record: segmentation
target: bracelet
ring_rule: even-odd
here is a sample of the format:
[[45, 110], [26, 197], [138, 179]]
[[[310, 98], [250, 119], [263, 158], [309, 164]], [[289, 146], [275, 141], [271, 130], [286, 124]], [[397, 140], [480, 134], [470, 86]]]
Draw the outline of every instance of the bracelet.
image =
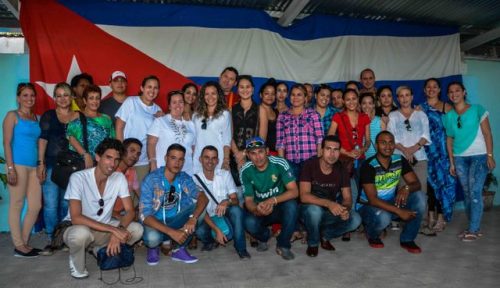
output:
[[149, 162], [151, 162], [155, 161], [155, 163], [157, 159], [155, 158], [151, 158], [150, 157]]
[[38, 160], [37, 162], [37, 166], [45, 164], [43, 160]]
[[275, 207], [278, 203], [277, 198], [275, 197], [273, 197], [275, 204], [274, 202]]
[[13, 166], [8, 166], [7, 169], [9, 170], [13, 170], [14, 169]]
[[83, 151], [80, 155], [83, 157], [85, 157], [86, 153], [87, 154], [89, 153], [87, 151]]
[[486, 155], [493, 158], [493, 154], [491, 153], [489, 153]]

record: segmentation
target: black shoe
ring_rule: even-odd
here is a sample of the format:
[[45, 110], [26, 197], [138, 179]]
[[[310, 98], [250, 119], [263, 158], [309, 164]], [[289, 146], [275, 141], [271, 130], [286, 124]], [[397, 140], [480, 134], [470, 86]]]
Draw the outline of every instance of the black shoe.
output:
[[15, 257], [26, 258], [34, 258], [39, 256], [38, 252], [34, 251], [34, 249], [33, 249], [26, 253], [21, 251], [17, 249], [14, 249], [15, 254], [14, 255]]
[[259, 243], [257, 240], [253, 239], [251, 239], [250, 242], [250, 246], [254, 248], [258, 248], [257, 247]]
[[325, 250], [331, 251], [335, 251], [335, 247], [331, 244], [331, 242], [327, 240], [322, 239], [320, 240], [321, 244], [321, 247]]
[[210, 243], [203, 243], [201, 250], [202, 251], [210, 251], [214, 249], [215, 244], [212, 242]]
[[341, 239], [343, 242], [349, 242], [351, 239], [351, 233], [349, 232], [344, 234], [343, 235]]
[[308, 246], [307, 251], [306, 249], [306, 254], [310, 257], [316, 257], [318, 254], [318, 248], [317, 246], [315, 247]]
[[251, 256], [248, 252], [247, 250], [243, 250], [241, 251], [237, 251], [237, 253], [241, 260], [251, 259], [249, 258], [251, 258]]

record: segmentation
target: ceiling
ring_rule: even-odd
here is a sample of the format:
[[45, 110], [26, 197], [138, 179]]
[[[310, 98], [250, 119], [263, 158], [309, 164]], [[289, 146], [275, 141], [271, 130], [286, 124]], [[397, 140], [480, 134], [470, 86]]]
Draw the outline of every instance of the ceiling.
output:
[[[105, 0], [111, 2], [178, 4], [210, 5], [236, 7], [243, 7], [267, 11], [281, 26], [293, 25], [293, 21], [307, 16], [311, 14], [324, 14], [376, 20], [380, 20], [456, 26], [460, 27], [461, 47], [465, 57], [476, 57], [500, 60], [500, 0], [495, 0]], [[0, 27], [19, 28], [19, 23], [17, 19], [18, 13], [19, 0], [0, 0]]]

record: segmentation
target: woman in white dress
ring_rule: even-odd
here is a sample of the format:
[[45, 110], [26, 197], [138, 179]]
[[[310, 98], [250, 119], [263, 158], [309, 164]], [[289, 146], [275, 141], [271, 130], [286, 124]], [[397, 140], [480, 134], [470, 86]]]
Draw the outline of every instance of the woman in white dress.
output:
[[170, 91], [167, 96], [168, 104], [170, 113], [164, 116], [155, 119], [153, 123], [150, 127], [147, 133], [147, 152], [151, 171], [155, 170], [165, 165], [165, 157], [168, 147], [175, 143], [182, 145], [186, 150], [184, 166], [182, 170], [192, 176], [193, 174], [193, 151], [196, 137], [194, 125], [192, 121], [183, 119], [183, 113], [185, 105], [183, 91]]
[[232, 133], [231, 116], [225, 105], [223, 90], [217, 82], [213, 81], [209, 81], [203, 85], [200, 91], [200, 100], [196, 112], [193, 116], [193, 120], [196, 131], [196, 142], [194, 152], [193, 160], [194, 173], [202, 171], [201, 162], [198, 160], [200, 156], [203, 148], [208, 145], [212, 145], [218, 149], [219, 161], [217, 168], [229, 170], [230, 154], [230, 148], [232, 137]]

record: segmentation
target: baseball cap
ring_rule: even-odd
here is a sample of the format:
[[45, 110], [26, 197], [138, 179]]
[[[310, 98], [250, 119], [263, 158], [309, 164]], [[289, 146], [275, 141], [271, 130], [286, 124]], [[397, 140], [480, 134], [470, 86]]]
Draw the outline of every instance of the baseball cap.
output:
[[125, 79], [126, 80], [127, 78], [124, 72], [120, 71], [114, 71], [111, 76], [111, 81], [117, 78], [117, 77], [121, 77]]
[[256, 136], [251, 138], [246, 141], [246, 146], [245, 144], [246, 150], [250, 150], [258, 148], [265, 148], [267, 147], [265, 141], [260, 137]]

